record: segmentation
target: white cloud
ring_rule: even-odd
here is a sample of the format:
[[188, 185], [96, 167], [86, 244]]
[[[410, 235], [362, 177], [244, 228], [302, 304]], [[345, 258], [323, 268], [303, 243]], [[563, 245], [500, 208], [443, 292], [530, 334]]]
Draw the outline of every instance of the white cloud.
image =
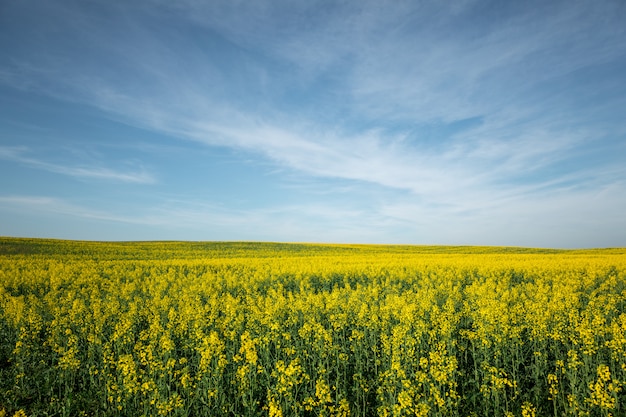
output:
[[71, 216], [71, 217], [127, 223], [135, 223], [138, 219], [132, 219], [122, 216], [117, 216], [102, 210], [97, 210], [78, 205], [61, 198], [46, 196], [12, 195], [0, 196], [0, 206], [5, 208], [17, 210], [21, 212], [32, 212]]
[[25, 147], [4, 147], [0, 146], [0, 159], [9, 160], [29, 167], [72, 177], [79, 179], [89, 179], [130, 183], [147, 184], [154, 183], [155, 179], [152, 175], [142, 170], [137, 172], [126, 172], [105, 167], [91, 166], [74, 166], [58, 164], [47, 162], [40, 159], [25, 156], [29, 149]]
[[[73, 11], [67, 24], [89, 37], [88, 46], [113, 65], [103, 70], [99, 63], [80, 60], [75, 67], [62, 60], [23, 57], [7, 69], [0, 69], [0, 81], [99, 109], [115, 120], [184, 140], [247, 151], [279, 166], [315, 178], [334, 178], [372, 184], [393, 190], [396, 199], [370, 211], [321, 205], [308, 211], [303, 207], [278, 207], [267, 212], [227, 210], [214, 206], [176, 204], [178, 213], [164, 205], [150, 215], [156, 224], [171, 218], [172, 224], [202, 224], [238, 228], [270, 221], [296, 234], [307, 212], [334, 223], [333, 215], [379, 224], [410, 222], [434, 233], [429, 224], [444, 224], [448, 229], [471, 230], [474, 235], [510, 223], [510, 218], [539, 219], [570, 225], [585, 211], [568, 209], [572, 205], [583, 208], [592, 197], [589, 188], [623, 190], [623, 160], [576, 166], [581, 152], [600, 138], [624, 134], [623, 123], [611, 119], [610, 109], [626, 105], [624, 97], [602, 97], [601, 103], [582, 102], [576, 94], [592, 92], [601, 80], [564, 84], [579, 89], [574, 93], [557, 85], [560, 80], [607, 63], [623, 62], [626, 51], [625, 30], [614, 2], [582, 2], [551, 4], [483, 21], [472, 2], [458, 2], [453, 11], [437, 2], [400, 2], [391, 6], [373, 1], [338, 5], [327, 15], [313, 3], [180, 2], [173, 5], [155, 1], [147, 17], [130, 7], [113, 33], [102, 18]], [[28, 156], [27, 149], [0, 148], [0, 158], [71, 177], [141, 183], [155, 182], [149, 172], [53, 163]], [[175, 29], [157, 30], [152, 17], [166, 14], [162, 8], [178, 10], [177, 18], [204, 36], [191, 41]], [[470, 117], [479, 117], [482, 123], [437, 138], [433, 147], [423, 142], [421, 127], [433, 124], [443, 128]], [[624, 200], [598, 196], [602, 216], [614, 218], [613, 206], [624, 208]], [[201, 40], [219, 43], [233, 55], [216, 56]], [[356, 223], [348, 227], [352, 233], [364, 233]], [[320, 100], [315, 107], [307, 100]]]
[[[18, 195], [0, 196], [0, 210], [12, 210], [21, 213], [34, 213], [44, 221], [39, 232], [43, 235], [50, 235], [46, 228], [55, 229], [54, 222], [45, 222], [45, 218], [70, 217], [75, 225], [79, 221], [95, 222], [105, 222], [112, 225], [128, 225], [134, 233], [136, 228], [146, 227], [160, 239], [190, 239], [189, 235], [202, 240], [268, 240], [269, 235], [276, 241], [363, 242], [386, 241], [381, 232], [388, 221], [359, 209], [339, 207], [335, 205], [322, 203], [297, 205], [278, 205], [264, 208], [244, 209], [233, 209], [199, 201], [181, 200], [167, 200], [159, 202], [149, 209], [137, 209], [135, 214], [131, 214], [132, 209], [123, 214], [93, 208], [89, 205], [76, 203], [66, 199], [46, 196]], [[81, 230], [74, 230], [70, 227], [64, 236], [75, 240], [83, 237]], [[137, 236], [131, 235], [117, 237], [123, 239], [136, 240]], [[363, 226], [363, 219], [368, 219], [368, 226]]]
[[424, 243], [459, 244], [484, 244], [525, 246], [536, 247], [556, 247], [571, 248], [611, 246], [618, 247], [624, 245], [623, 232], [626, 228], [626, 218], [622, 215], [626, 204], [626, 184], [622, 183], [574, 192], [566, 191], [527, 195], [516, 195], [472, 207], [472, 202], [461, 207], [431, 206], [407, 199], [385, 203], [380, 210], [380, 214], [397, 220], [412, 230], [415, 238]]

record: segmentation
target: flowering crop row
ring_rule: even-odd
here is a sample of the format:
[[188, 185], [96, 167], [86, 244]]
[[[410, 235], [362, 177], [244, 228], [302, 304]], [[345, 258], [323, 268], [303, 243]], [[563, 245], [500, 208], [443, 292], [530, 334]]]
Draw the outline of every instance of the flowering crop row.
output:
[[0, 415], [59, 416], [89, 415], [240, 416], [613, 416], [626, 415], [626, 250], [550, 251], [503, 248], [237, 243], [95, 243], [1, 238], [0, 243]]

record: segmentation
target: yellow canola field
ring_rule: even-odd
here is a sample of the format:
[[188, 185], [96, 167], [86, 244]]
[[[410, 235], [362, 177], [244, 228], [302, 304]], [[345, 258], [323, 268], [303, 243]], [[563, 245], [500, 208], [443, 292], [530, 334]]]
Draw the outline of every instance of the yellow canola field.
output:
[[539, 250], [516, 248], [172, 242], [106, 243], [0, 238], [0, 416], [150, 415], [183, 416], [626, 416], [626, 251], [622, 249], [577, 251]]

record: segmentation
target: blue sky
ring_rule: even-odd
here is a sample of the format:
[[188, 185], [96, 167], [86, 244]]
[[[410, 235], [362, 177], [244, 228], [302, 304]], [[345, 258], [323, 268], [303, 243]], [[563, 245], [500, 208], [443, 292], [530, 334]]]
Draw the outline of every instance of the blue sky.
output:
[[99, 240], [237, 240], [588, 247], [626, 246], [626, 3], [620, 0], [560, 1], [252, 1], [197, 1], [3, 0], [0, 9], [0, 235]]

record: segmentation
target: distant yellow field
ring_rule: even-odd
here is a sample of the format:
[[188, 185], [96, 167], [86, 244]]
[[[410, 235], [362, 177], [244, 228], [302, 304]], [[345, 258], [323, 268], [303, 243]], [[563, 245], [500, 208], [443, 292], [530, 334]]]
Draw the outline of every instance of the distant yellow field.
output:
[[0, 238], [0, 416], [150, 415], [183, 416], [622, 416], [626, 415], [626, 249], [561, 251], [519, 248], [168, 242], [106, 243]]

